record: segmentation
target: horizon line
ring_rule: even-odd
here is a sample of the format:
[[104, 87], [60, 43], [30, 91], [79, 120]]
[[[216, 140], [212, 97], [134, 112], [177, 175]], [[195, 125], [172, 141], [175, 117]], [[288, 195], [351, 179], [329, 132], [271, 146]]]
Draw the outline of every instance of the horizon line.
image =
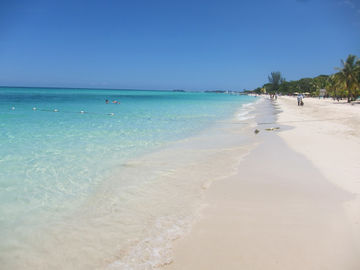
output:
[[[124, 88], [109, 88], [89, 87], [70, 87], [50, 86], [18, 86], [4, 85], [0, 85], [0, 88], [34, 88], [55, 89], [78, 89], [99, 90], [120, 90], [141, 91], [175, 91], [194, 92], [215, 91], [223, 91], [240, 92], [244, 92], [245, 90], [232, 90], [219, 89], [189, 90], [177, 88], [171, 89], [138, 89], [128, 88], [130, 89]], [[247, 91], [249, 91], [250, 90], [246, 90]]]

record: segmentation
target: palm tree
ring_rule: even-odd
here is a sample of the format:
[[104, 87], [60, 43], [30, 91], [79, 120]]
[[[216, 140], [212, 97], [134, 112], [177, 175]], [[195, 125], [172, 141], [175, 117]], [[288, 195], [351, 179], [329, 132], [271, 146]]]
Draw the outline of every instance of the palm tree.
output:
[[282, 77], [280, 72], [271, 72], [271, 76], [268, 76], [268, 79], [271, 85], [271, 90], [274, 92], [278, 90], [281, 83], [283, 83], [285, 80], [286, 79]]
[[332, 74], [334, 75], [329, 76], [326, 81], [325, 88], [331, 93], [334, 98], [337, 97], [339, 93], [337, 93], [338, 83], [337, 77], [336, 74]]
[[348, 94], [348, 102], [349, 102], [354, 99], [355, 95], [355, 90], [360, 88], [359, 87], [359, 82], [360, 64], [360, 60], [354, 55], [350, 54], [347, 58], [345, 62], [342, 59], [341, 62], [343, 67], [341, 68], [335, 68], [340, 71], [337, 74], [338, 82], [343, 85]]

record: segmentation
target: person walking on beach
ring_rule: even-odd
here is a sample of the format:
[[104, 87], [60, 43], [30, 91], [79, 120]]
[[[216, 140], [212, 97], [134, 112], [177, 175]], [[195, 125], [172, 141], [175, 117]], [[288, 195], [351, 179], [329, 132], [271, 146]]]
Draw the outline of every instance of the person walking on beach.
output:
[[297, 98], [298, 106], [303, 106], [303, 100], [302, 102], [303, 96], [302, 94], [298, 94]]

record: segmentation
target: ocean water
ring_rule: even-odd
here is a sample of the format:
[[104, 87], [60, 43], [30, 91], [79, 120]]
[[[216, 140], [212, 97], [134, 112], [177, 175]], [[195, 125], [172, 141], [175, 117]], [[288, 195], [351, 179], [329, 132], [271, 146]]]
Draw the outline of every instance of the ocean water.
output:
[[[213, 137], [206, 133], [219, 123], [232, 119], [243, 121], [251, 119], [251, 104], [255, 101], [254, 97], [225, 94], [185, 92], [117, 90], [23, 88], [0, 88], [0, 264], [11, 269], [152, 269], [171, 260], [168, 247], [169, 241], [178, 237], [191, 223], [188, 218], [194, 205], [199, 204], [202, 185], [217, 174], [216, 166], [225, 168], [228, 164], [210, 163], [216, 160], [226, 160], [230, 157], [223, 146], [217, 146], [218, 141], [231, 142], [236, 136], [213, 140], [217, 136], [225, 136], [221, 129], [213, 130]], [[120, 104], [111, 103], [116, 99]], [[111, 101], [107, 105], [105, 99]]]

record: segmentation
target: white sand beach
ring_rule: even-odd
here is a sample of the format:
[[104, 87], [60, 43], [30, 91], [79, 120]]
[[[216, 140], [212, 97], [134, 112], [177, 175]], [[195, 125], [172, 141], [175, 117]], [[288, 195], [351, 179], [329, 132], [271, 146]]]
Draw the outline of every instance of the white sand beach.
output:
[[[164, 268], [169, 269], [306, 269], [345, 269], [360, 269], [360, 183], [360, 105], [350, 105], [343, 102], [305, 98], [305, 107], [298, 107], [295, 97], [280, 97], [272, 103], [281, 111], [278, 115], [276, 123], [262, 124], [257, 127], [260, 131], [257, 137], [259, 144], [239, 165], [237, 174], [216, 182], [207, 190], [205, 198], [208, 206], [202, 211], [202, 216], [187, 235], [175, 242], [173, 262]], [[270, 127], [280, 127], [279, 130], [265, 131]]]

